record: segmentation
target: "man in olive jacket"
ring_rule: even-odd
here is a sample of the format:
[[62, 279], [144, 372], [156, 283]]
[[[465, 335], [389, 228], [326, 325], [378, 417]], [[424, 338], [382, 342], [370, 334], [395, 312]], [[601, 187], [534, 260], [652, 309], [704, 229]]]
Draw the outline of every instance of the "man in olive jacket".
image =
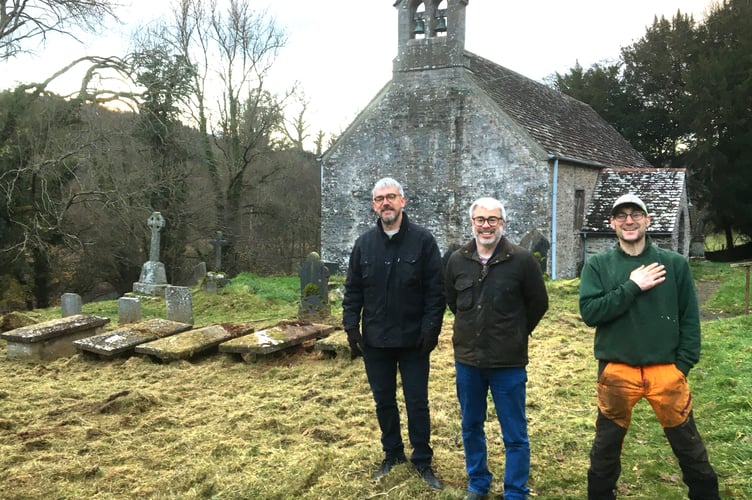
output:
[[474, 238], [451, 255], [447, 265], [445, 283], [448, 306], [455, 315], [453, 340], [455, 360], [457, 393], [462, 415], [462, 433], [468, 479], [467, 499], [484, 498], [489, 492], [493, 477], [488, 468], [484, 423], [486, 418], [488, 390], [492, 395], [504, 443], [506, 462], [504, 478], [504, 500], [527, 499], [530, 462], [530, 454], [525, 407], [528, 355], [528, 339], [548, 308], [548, 297], [539, 263], [530, 252], [510, 242], [503, 234], [506, 217], [504, 206], [495, 198], [480, 198], [471, 205], [469, 213]]
[[400, 417], [396, 401], [397, 371], [401, 376], [408, 421], [408, 434], [413, 450], [410, 460], [423, 479], [434, 489], [443, 489], [442, 485], [432, 470], [433, 451], [430, 445], [430, 418], [428, 402], [428, 383], [430, 367], [430, 354], [437, 345], [445, 309], [445, 304], [441, 256], [436, 241], [429, 231], [411, 222], [402, 210], [406, 203], [402, 186], [391, 177], [378, 180], [373, 189], [372, 208], [379, 217], [375, 226], [357, 239], [350, 257], [343, 300], [343, 327], [347, 333], [353, 357], [363, 355], [367, 377], [376, 405], [376, 412], [382, 435], [381, 440], [385, 457], [374, 479], [380, 479], [396, 465], [406, 461], [400, 427]]

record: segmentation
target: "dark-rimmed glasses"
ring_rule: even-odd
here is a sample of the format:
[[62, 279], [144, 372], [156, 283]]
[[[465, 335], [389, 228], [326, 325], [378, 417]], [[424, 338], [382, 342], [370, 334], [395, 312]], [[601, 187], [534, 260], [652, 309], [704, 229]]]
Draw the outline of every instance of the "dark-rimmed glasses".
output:
[[639, 211], [628, 213], [623, 213], [623, 212], [613, 215], [613, 218], [617, 221], [622, 222], [626, 221], [627, 217], [631, 217], [632, 221], [639, 222], [647, 215], [643, 212]]
[[473, 223], [478, 226], [483, 226], [487, 222], [489, 226], [493, 227], [497, 226], [502, 219], [499, 217], [492, 216], [490, 217], [483, 217], [479, 216], [472, 218]]
[[372, 199], [375, 203], [379, 204], [383, 203], [385, 199], [391, 202], [395, 201], [400, 195], [395, 193], [389, 193], [389, 194], [382, 196], [383, 195], [376, 196]]

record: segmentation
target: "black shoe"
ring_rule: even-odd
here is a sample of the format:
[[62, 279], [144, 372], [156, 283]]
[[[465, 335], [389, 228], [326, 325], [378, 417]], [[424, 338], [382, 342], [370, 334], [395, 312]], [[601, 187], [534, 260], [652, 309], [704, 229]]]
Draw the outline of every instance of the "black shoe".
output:
[[387, 457], [382, 461], [381, 466], [374, 476], [374, 480], [377, 480], [389, 473], [393, 467], [399, 464], [407, 462], [407, 457], [403, 454], [397, 456], [391, 457]]
[[487, 498], [487, 496], [486, 495], [482, 495], [472, 492], [468, 491], [465, 497], [465, 500], [483, 500]]
[[419, 469], [417, 470], [421, 476], [431, 488], [438, 490], [442, 490], [443, 486], [439, 479], [435, 475], [430, 465]]

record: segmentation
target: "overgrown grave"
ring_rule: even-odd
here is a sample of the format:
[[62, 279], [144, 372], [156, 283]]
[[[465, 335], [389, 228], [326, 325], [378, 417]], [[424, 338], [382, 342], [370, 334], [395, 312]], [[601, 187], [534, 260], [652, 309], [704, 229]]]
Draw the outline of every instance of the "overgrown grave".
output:
[[335, 328], [329, 325], [314, 323], [302, 320], [283, 321], [274, 326], [267, 328], [230, 340], [219, 345], [219, 352], [238, 355], [246, 362], [254, 362], [261, 356], [280, 351], [328, 336]]
[[107, 358], [132, 354], [137, 346], [157, 339], [166, 337], [192, 329], [192, 325], [164, 319], [156, 318], [140, 322], [126, 325], [105, 333], [74, 341], [74, 345], [82, 354], [92, 356]]
[[7, 340], [7, 357], [12, 358], [25, 359], [31, 361], [50, 361], [62, 357], [70, 356], [76, 353], [74, 341], [92, 336], [103, 332], [105, 326], [111, 319], [92, 315], [77, 314], [14, 329], [0, 334], [0, 338]]
[[147, 355], [154, 359], [166, 362], [177, 360], [185, 360], [201, 353], [208, 353], [221, 344], [239, 335], [243, 335], [253, 330], [251, 326], [228, 328], [222, 325], [212, 325], [186, 331], [135, 346], [135, 353]]

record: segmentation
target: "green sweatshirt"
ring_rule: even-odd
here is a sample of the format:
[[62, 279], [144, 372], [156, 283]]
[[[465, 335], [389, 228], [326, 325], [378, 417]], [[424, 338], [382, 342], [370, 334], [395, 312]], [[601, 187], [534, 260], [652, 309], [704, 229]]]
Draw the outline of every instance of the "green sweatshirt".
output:
[[[587, 325], [596, 327], [594, 347], [595, 356], [598, 360], [619, 362], [634, 366], [668, 363], [673, 363], [686, 375], [699, 359], [701, 347], [699, 312], [693, 278], [687, 260], [677, 253], [656, 247], [648, 238], [644, 251], [638, 256], [629, 256], [617, 245], [614, 249], [589, 257], [582, 270], [579, 303], [581, 316]], [[637, 284], [629, 279], [630, 272], [641, 265], [648, 265], [657, 262], [666, 266], [666, 281], [643, 293]]]

